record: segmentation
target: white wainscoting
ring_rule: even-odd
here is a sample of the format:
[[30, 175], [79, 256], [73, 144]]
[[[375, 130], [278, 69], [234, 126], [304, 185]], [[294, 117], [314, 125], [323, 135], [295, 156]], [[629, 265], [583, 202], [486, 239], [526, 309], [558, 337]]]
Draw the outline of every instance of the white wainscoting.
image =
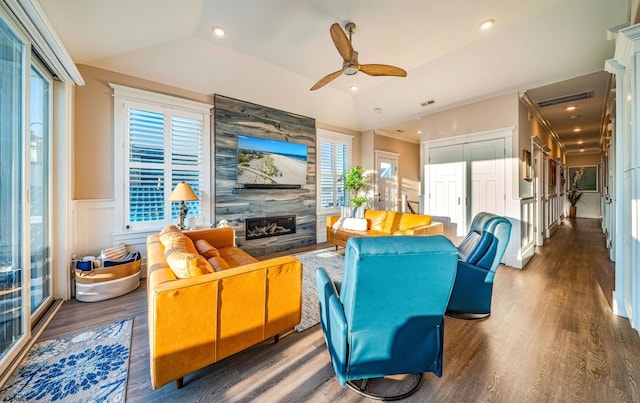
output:
[[325, 213], [325, 212], [316, 214], [316, 244], [327, 242], [326, 223], [326, 217], [330, 215], [340, 215], [339, 210], [338, 212]]
[[548, 209], [547, 222], [545, 223], [546, 237], [547, 238], [551, 237], [560, 222], [561, 216], [561, 211], [564, 207], [559, 195], [555, 194], [556, 195], [549, 195], [548, 200]]
[[525, 199], [521, 199], [520, 204], [520, 216], [521, 220], [520, 235], [521, 239], [520, 252], [518, 258], [522, 263], [523, 268], [533, 256], [535, 249], [535, 234], [534, 230], [535, 226], [535, 198], [527, 198]]
[[116, 208], [114, 200], [76, 200], [71, 203], [72, 234], [70, 244], [70, 252], [79, 259], [85, 256], [98, 256], [102, 249], [124, 242], [130, 251], [140, 251], [142, 256], [141, 277], [146, 277], [146, 240], [148, 235], [158, 231], [131, 232], [127, 233], [116, 232], [115, 226], [116, 220], [115, 214]]

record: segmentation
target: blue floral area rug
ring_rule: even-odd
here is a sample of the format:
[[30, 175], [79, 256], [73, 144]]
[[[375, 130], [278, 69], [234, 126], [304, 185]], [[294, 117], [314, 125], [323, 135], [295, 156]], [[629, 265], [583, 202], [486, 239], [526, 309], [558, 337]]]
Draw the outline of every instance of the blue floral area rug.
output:
[[14, 372], [0, 390], [0, 397], [3, 401], [82, 402], [125, 402], [127, 377], [129, 363], [132, 323], [134, 319], [130, 318], [118, 322], [35, 343], [21, 364]]
[[302, 290], [303, 303], [302, 304], [302, 316], [301, 323], [295, 327], [296, 331], [301, 332], [319, 323], [320, 317], [318, 297], [316, 283], [315, 272], [318, 267], [323, 267], [334, 282], [340, 282], [342, 279], [344, 260], [343, 256], [332, 251], [325, 250], [311, 252], [293, 255], [302, 262], [303, 269]]

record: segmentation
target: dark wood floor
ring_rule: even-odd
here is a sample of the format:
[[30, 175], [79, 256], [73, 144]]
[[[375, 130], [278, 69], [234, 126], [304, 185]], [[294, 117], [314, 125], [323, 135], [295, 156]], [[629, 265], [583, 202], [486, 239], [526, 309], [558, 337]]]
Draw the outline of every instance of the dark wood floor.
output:
[[[640, 402], [640, 337], [626, 319], [613, 315], [611, 307], [614, 267], [608, 259], [599, 220], [567, 219], [523, 270], [501, 266], [495, 280], [492, 316], [487, 321], [471, 322], [446, 317], [444, 371], [442, 378], [427, 374], [420, 390], [406, 401], [425, 402]], [[335, 380], [319, 325], [301, 333], [289, 334], [276, 344], [264, 343], [185, 377], [185, 387], [177, 391], [173, 383], [155, 391], [150, 387], [149, 374], [145, 283], [135, 292], [113, 300], [96, 303], [80, 303], [73, 301], [65, 303], [42, 337], [51, 338], [64, 333], [125, 317], [134, 317], [134, 324], [127, 397], [130, 402], [234, 401], [289, 402], [364, 401], [346, 388], [341, 388]]]

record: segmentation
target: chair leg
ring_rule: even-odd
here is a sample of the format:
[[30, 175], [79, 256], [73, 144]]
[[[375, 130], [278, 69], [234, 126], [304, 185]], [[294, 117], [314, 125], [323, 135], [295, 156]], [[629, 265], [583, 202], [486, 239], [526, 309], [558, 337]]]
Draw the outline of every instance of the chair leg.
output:
[[491, 312], [487, 313], [471, 313], [447, 310], [445, 313], [448, 316], [464, 320], [485, 320], [489, 318]]
[[179, 377], [181, 378], [176, 379], [176, 389], [181, 389], [184, 385], [183, 381], [183, 377]]
[[[391, 380], [384, 378], [377, 378], [349, 381], [346, 383], [347, 387], [359, 394], [368, 398], [383, 401], [394, 401], [403, 399], [415, 393], [421, 385], [423, 377], [423, 374], [409, 374], [407, 375], [411, 382], [407, 386], [402, 388], [402, 390], [407, 390], [395, 395], [384, 395], [373, 391], [375, 388], [375, 384], [377, 380], [382, 380], [391, 382]], [[374, 386], [370, 387], [372, 383]]]
[[278, 343], [279, 341], [280, 334], [279, 336], [279, 334], [275, 334], [277, 335], [273, 336], [273, 344]]

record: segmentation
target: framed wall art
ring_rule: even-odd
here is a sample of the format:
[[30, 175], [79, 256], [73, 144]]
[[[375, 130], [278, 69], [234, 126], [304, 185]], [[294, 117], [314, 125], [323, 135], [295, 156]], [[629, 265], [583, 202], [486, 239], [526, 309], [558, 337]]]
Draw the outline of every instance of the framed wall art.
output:
[[549, 163], [549, 187], [551, 188], [555, 188], [556, 186], [556, 178], [557, 172], [556, 165], [556, 161], [550, 158]]
[[598, 180], [599, 174], [598, 169], [598, 165], [594, 165], [590, 166], [573, 166], [569, 167], [568, 178], [568, 189], [577, 189], [586, 192], [598, 192]]
[[522, 171], [523, 179], [527, 181], [532, 181], [533, 178], [532, 169], [531, 152], [527, 150], [523, 150], [523, 154], [522, 158], [523, 162]]

